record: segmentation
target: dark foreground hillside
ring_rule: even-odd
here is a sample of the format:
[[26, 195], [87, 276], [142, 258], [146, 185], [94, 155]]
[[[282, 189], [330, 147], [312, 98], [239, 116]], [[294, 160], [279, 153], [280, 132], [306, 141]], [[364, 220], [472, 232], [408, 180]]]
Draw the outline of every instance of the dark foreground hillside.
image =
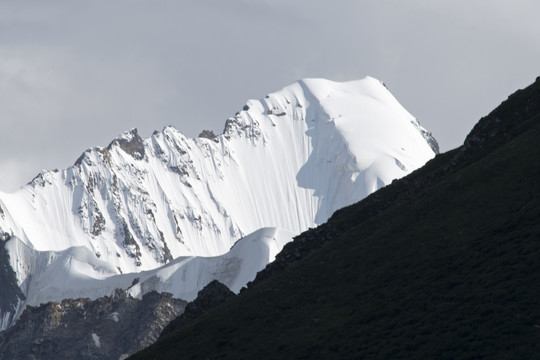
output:
[[[540, 78], [529, 88], [519, 91], [478, 124], [468, 137], [463, 147], [437, 157], [420, 170], [380, 191], [361, 202], [337, 212], [328, 223], [338, 235], [298, 261], [281, 266], [238, 296], [181, 330], [163, 337], [154, 345], [132, 358], [137, 359], [350, 359], [365, 358], [410, 359], [531, 359], [540, 357]], [[299, 245], [292, 244], [287, 250], [291, 255]]]

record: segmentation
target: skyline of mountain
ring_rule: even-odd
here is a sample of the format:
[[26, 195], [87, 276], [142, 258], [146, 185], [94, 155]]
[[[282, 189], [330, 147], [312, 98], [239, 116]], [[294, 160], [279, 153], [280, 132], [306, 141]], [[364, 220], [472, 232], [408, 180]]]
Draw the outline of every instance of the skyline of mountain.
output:
[[179, 354], [188, 359], [312, 359], [372, 359], [528, 359], [537, 357], [540, 334], [540, 298], [538, 292], [540, 281], [540, 222], [540, 171], [538, 138], [540, 133], [540, 75], [533, 84], [512, 94], [504, 102], [478, 122], [460, 147], [438, 155], [421, 168], [383, 188], [359, 202], [336, 211], [327, 223], [303, 233], [288, 244], [246, 290], [194, 321], [169, 332], [148, 348], [130, 358], [136, 360], [174, 358]]
[[361, 80], [340, 83], [322, 79], [304, 79], [258, 100], [249, 100], [239, 112], [227, 120], [222, 135], [204, 131], [199, 138], [188, 138], [172, 126], [143, 140], [135, 129], [126, 132], [104, 147], [89, 148], [67, 169], [42, 172], [30, 183], [14, 193], [0, 193], [0, 231], [8, 240], [5, 245], [18, 286], [24, 295], [12, 294], [11, 309], [2, 311], [3, 327], [9, 326], [20, 314], [25, 306], [78, 297], [95, 298], [112, 294], [116, 288], [129, 289], [130, 294], [139, 297], [150, 290], [167, 291], [184, 300], [192, 300], [205, 284], [216, 278], [237, 291], [271, 260], [294, 235], [324, 222], [336, 210], [357, 201], [421, 166], [438, 152], [437, 142], [401, 105], [380, 81], [367, 77]]

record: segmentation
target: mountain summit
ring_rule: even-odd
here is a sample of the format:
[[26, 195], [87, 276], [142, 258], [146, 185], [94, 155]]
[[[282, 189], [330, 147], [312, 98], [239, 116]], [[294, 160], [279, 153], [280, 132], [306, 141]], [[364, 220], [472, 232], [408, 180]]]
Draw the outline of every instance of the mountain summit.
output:
[[[143, 140], [135, 128], [116, 138], [106, 147], [98, 147], [85, 151], [73, 165], [67, 169], [42, 172], [29, 183], [14, 193], [0, 193], [0, 231], [13, 273], [8, 278], [20, 288], [22, 295], [13, 290], [10, 307], [1, 309], [2, 327], [8, 327], [25, 306], [78, 297], [97, 297], [111, 294], [115, 287], [135, 287], [133, 294], [139, 296], [159, 285], [161, 291], [171, 290], [170, 276], [196, 257], [224, 256], [238, 240], [263, 228], [270, 229], [258, 233], [273, 250], [264, 250], [250, 271], [255, 271], [268, 262], [292, 236], [327, 220], [334, 211], [359, 200], [380, 188], [420, 167], [438, 152], [437, 143], [397, 101], [380, 81], [369, 77], [361, 80], [341, 83], [320, 79], [304, 79], [260, 100], [251, 100], [233, 117], [227, 120], [222, 134], [215, 136], [207, 130], [198, 138], [188, 138], [173, 127], [168, 127]], [[222, 258], [223, 270], [212, 262], [204, 269], [210, 278], [217, 272], [232, 271], [231, 277], [250, 280]], [[212, 279], [203, 281], [194, 274], [193, 292], [172, 291], [176, 296], [194, 294]], [[169, 265], [173, 266], [157, 273], [147, 273]], [[145, 275], [150, 280], [135, 286]]]
[[173, 330], [132, 359], [170, 359], [181, 353], [183, 358], [196, 359], [525, 359], [538, 358], [540, 338], [540, 185], [540, 149], [538, 142], [540, 131], [540, 76], [534, 84], [513, 94], [496, 109], [478, 122], [461, 147], [440, 155], [418, 170], [369, 196], [364, 200], [335, 212], [328, 222], [296, 237], [257, 278], [255, 282], [239, 295], [190, 325]]

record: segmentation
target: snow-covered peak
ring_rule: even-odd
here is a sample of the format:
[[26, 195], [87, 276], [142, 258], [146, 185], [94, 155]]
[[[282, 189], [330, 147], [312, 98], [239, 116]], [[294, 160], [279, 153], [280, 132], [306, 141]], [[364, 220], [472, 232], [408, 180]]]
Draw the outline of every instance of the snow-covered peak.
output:
[[381, 82], [369, 77], [361, 80], [342, 83], [321, 79], [304, 79], [258, 100], [249, 100], [240, 112], [227, 120], [223, 133], [213, 138], [188, 138], [173, 127], [167, 127], [143, 140], [133, 128], [112, 141], [107, 147], [89, 149], [68, 169], [43, 172], [17, 193], [0, 196], [0, 204], [11, 220], [0, 222], [1, 228], [18, 236], [40, 250], [63, 250], [73, 246], [85, 246], [123, 271], [153, 268], [181, 255], [218, 255], [224, 253], [239, 237], [263, 227], [279, 227], [296, 233], [323, 222], [337, 209], [361, 198], [399, 177], [417, 168], [434, 155], [417, 121], [402, 107]]
[[134, 128], [114, 139], [108, 146], [89, 149], [68, 169], [42, 172], [29, 184], [12, 194], [0, 194], [0, 234], [6, 233], [30, 249], [12, 255], [11, 263], [21, 284], [29, 279], [36, 268], [33, 254], [77, 254], [78, 258], [94, 257], [88, 264], [106, 264], [108, 276], [156, 269], [179, 257], [194, 256], [213, 257], [225, 254], [237, 240], [262, 228], [278, 228], [293, 235], [322, 223], [336, 210], [359, 200], [381, 187], [421, 166], [434, 155], [430, 136], [377, 79], [369, 78], [342, 83], [321, 79], [304, 79], [258, 100], [249, 100], [237, 114], [226, 121], [223, 133], [214, 137], [209, 131], [199, 138], [188, 138], [171, 125], [143, 140]]

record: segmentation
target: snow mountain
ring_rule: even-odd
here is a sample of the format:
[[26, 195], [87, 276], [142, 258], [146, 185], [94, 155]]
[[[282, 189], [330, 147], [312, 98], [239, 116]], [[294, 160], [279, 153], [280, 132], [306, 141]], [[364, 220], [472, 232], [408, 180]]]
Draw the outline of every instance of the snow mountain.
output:
[[45, 171], [14, 193], [0, 193], [0, 233], [17, 285], [24, 296], [14, 292], [9, 306], [0, 309], [0, 330], [10, 326], [26, 306], [68, 298], [109, 296], [117, 287], [127, 289], [136, 297], [150, 290], [168, 291], [189, 302], [214, 277], [237, 291], [271, 260], [294, 235], [326, 221], [335, 210], [358, 201], [380, 188], [420, 167], [438, 152], [437, 142], [398, 102], [380, 81], [368, 76], [362, 80], [340, 83], [322, 79], [304, 79], [258, 100], [249, 100], [240, 112], [227, 120], [222, 134], [216, 136], [206, 130], [197, 138], [188, 138], [173, 127], [168, 127], [143, 140], [134, 128], [116, 138], [106, 147], [97, 147], [85, 151], [71, 167], [61, 170]]

